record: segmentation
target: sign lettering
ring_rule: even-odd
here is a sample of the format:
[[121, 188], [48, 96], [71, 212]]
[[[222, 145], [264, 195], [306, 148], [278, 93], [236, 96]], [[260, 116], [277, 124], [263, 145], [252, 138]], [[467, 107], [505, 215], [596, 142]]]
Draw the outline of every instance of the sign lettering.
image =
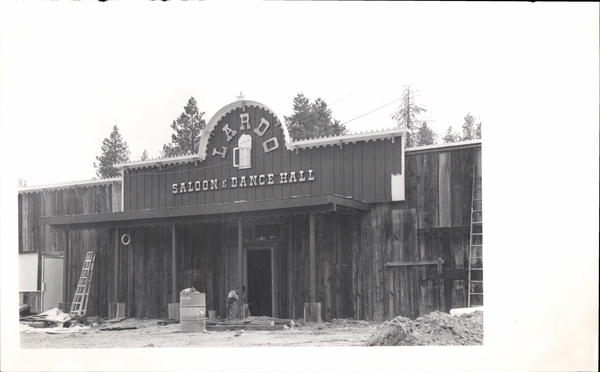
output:
[[[315, 181], [313, 170], [301, 171], [282, 172], [277, 176], [271, 173], [267, 174], [233, 177], [226, 179], [220, 179], [200, 180], [177, 183], [172, 184], [172, 190], [173, 194], [177, 194], [203, 191], [224, 189], [229, 188], [262, 186], [267, 185], [296, 183], [306, 181]], [[303, 175], [306, 173], [309, 174], [307, 178]], [[301, 177], [296, 177], [297, 173]]]

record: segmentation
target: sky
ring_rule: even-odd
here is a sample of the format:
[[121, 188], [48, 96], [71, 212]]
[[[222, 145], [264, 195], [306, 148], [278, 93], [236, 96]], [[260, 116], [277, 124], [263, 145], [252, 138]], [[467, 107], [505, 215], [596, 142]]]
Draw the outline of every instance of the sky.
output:
[[15, 163], [17, 174], [30, 186], [95, 178], [94, 164], [103, 143], [115, 124], [130, 148], [132, 160], [137, 160], [145, 149], [151, 158], [158, 157], [162, 145], [170, 141], [172, 121], [178, 117], [190, 96], [195, 97], [206, 121], [220, 108], [232, 102], [241, 91], [247, 99], [258, 101], [272, 108], [281, 120], [292, 113], [292, 98], [300, 91], [311, 99], [322, 98], [330, 105], [334, 116], [354, 132], [393, 128], [392, 113], [397, 110], [404, 86], [411, 85], [418, 93], [418, 102], [429, 111], [423, 117], [441, 136], [450, 125], [458, 132], [468, 112], [486, 122], [486, 97], [490, 94], [489, 75], [500, 53], [488, 40], [501, 37], [502, 32], [488, 24], [495, 14], [491, 9], [477, 6], [448, 6], [390, 5], [384, 6], [288, 4], [148, 4], [132, 3], [95, 5], [43, 4], [10, 4], [11, 16], [3, 18], [2, 61], [2, 129], [12, 134], [7, 141], [23, 150]]
[[[171, 124], [179, 115], [190, 97], [195, 97], [206, 122], [220, 108], [234, 101], [239, 94], [272, 108], [281, 120], [292, 113], [293, 97], [300, 91], [312, 100], [322, 98], [329, 104], [334, 116], [352, 132], [393, 128], [392, 112], [397, 111], [404, 86], [409, 85], [418, 92], [417, 101], [429, 111], [422, 117], [441, 136], [451, 126], [458, 132], [468, 112], [483, 122], [484, 134], [492, 127], [503, 101], [514, 99], [518, 106], [503, 110], [518, 110], [523, 103], [554, 89], [579, 89], [581, 81], [560, 81], [555, 69], [564, 69], [583, 78], [594, 68], [597, 19], [593, 6], [580, 5], [568, 7], [525, 4], [375, 4], [249, 3], [225, 2], [159, 4], [132, 2], [98, 4], [42, 3], [12, 3], [3, 4], [1, 51], [1, 109], [2, 139], [7, 147], [15, 146], [18, 156], [8, 158], [8, 165], [31, 186], [90, 179], [96, 176], [93, 164], [104, 140], [117, 125], [131, 152], [131, 160], [137, 160], [146, 149], [151, 159], [159, 156], [163, 144], [170, 142]], [[566, 65], [574, 62], [578, 65], [573, 69]]]
[[[2, 275], [6, 275], [17, 260], [17, 244], [16, 187], [19, 176], [32, 186], [90, 179], [96, 176], [93, 165], [102, 143], [116, 124], [129, 146], [133, 161], [145, 150], [155, 158], [172, 133], [170, 126], [191, 96], [195, 97], [206, 121], [243, 91], [247, 99], [260, 102], [273, 109], [280, 119], [291, 114], [293, 97], [300, 91], [311, 99], [321, 98], [330, 104], [334, 117], [354, 132], [391, 128], [394, 104], [352, 120], [399, 99], [406, 84], [420, 91], [419, 102], [429, 110], [427, 120], [440, 135], [451, 125], [458, 131], [467, 112], [482, 120], [487, 253], [486, 311], [485, 346], [473, 351], [473, 359], [453, 349], [435, 349], [440, 358], [432, 358], [427, 349], [393, 350], [403, 357], [372, 359], [397, 363], [387, 370], [429, 369], [432, 359], [444, 360], [443, 369], [466, 370], [458, 363], [471, 360], [480, 364], [471, 370], [588, 370], [570, 359], [593, 351], [581, 348], [573, 332], [589, 324], [582, 320], [589, 309], [597, 328], [598, 271], [599, 9], [598, 3], [487, 3], [237, 2], [4, 2], [0, 2], [0, 151], [2, 252]], [[15, 293], [14, 280], [2, 280], [3, 293]], [[9, 331], [18, 338], [18, 331], [3, 324], [3, 348]], [[328, 359], [352, 369], [352, 358]], [[305, 359], [295, 357], [290, 367], [304, 368]], [[46, 361], [53, 356], [36, 349], [35, 358]], [[2, 318], [10, 312], [2, 297]], [[185, 350], [175, 360], [190, 358]], [[102, 350], [92, 356], [97, 359], [105, 355]]]

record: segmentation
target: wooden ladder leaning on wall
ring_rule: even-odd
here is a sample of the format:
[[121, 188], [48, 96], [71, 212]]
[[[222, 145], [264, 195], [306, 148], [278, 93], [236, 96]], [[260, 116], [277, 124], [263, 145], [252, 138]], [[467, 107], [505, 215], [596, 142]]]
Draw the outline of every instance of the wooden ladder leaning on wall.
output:
[[70, 315], [71, 317], [76, 316], [84, 316], [86, 312], [94, 264], [95, 258], [95, 253], [91, 251], [86, 253], [86, 255], [82, 270], [71, 306]]
[[469, 259], [468, 284], [468, 307], [477, 306], [483, 306], [483, 237], [482, 206], [482, 182], [481, 169], [476, 162], [473, 172], [473, 183], [470, 230]]

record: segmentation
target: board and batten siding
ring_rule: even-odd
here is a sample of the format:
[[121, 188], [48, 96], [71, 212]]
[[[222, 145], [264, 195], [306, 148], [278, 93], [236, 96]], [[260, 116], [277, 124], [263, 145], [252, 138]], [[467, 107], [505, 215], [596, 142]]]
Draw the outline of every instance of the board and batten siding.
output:
[[[387, 202], [392, 200], [391, 192], [392, 174], [402, 174], [402, 142], [400, 138], [362, 141], [294, 150], [286, 149], [282, 126], [270, 112], [257, 107], [246, 107], [246, 113], [250, 114], [250, 128], [257, 128], [262, 118], [272, 123], [262, 137], [251, 131], [240, 131], [230, 143], [222, 129], [226, 125], [234, 129], [239, 129], [239, 119], [242, 109], [233, 110], [218, 121], [208, 142], [206, 159], [202, 161], [126, 170], [124, 178], [125, 210], [139, 210], [208, 205], [241, 201], [255, 201], [327, 194], [341, 195], [368, 202]], [[252, 169], [239, 169], [232, 166], [233, 148], [237, 146], [238, 137], [243, 133], [253, 136], [252, 159]], [[218, 188], [198, 191], [173, 193], [173, 185], [177, 185], [217, 180]], [[274, 174], [275, 184], [240, 187], [240, 178], [244, 176], [249, 184], [249, 176]], [[307, 179], [309, 169], [313, 171], [314, 181], [280, 183], [280, 174], [294, 172], [297, 179], [301, 170]], [[276, 137], [279, 147], [269, 152], [264, 151], [262, 143]], [[221, 151], [224, 146], [228, 148], [225, 159], [220, 155], [212, 155], [214, 150]], [[238, 187], [231, 187], [231, 177], [238, 179]], [[222, 180], [227, 180], [227, 187], [222, 188]]]
[[[103, 263], [109, 243], [113, 241], [113, 233], [107, 229], [86, 230], [72, 231], [57, 230], [47, 225], [41, 225], [38, 217], [102, 213], [106, 213], [121, 210], [121, 184], [119, 180], [100, 184], [82, 186], [76, 185], [63, 188], [44, 188], [20, 191], [18, 195], [18, 211], [19, 253], [39, 253], [38, 264], [38, 281], [42, 281], [41, 272], [42, 261], [41, 253], [60, 253], [67, 258], [64, 263], [67, 275], [64, 285], [67, 290], [67, 299], [73, 299], [75, 287], [80, 275], [86, 252], [94, 250], [97, 254], [93, 283], [106, 282], [108, 274], [109, 266]], [[104, 307], [107, 300], [106, 294], [109, 288], [93, 284], [91, 289], [88, 307], [92, 312], [100, 314], [100, 308]], [[20, 299], [23, 303], [31, 305], [33, 311], [40, 311], [39, 305], [41, 292], [21, 292]]]
[[[385, 321], [399, 315], [414, 318], [436, 310], [447, 311], [454, 307], [466, 307], [466, 279], [426, 279], [435, 266], [386, 267], [386, 263], [396, 261], [432, 261], [442, 256], [444, 270], [466, 271], [474, 168], [481, 160], [481, 147], [450, 148], [406, 153], [406, 201], [373, 203], [371, 212], [351, 214], [316, 214], [316, 255], [317, 301], [322, 303], [323, 319], [348, 318]], [[167, 305], [172, 299], [172, 261], [171, 241], [172, 225], [87, 229], [56, 231], [39, 225], [38, 216], [113, 212], [121, 199], [119, 184], [19, 193], [19, 252], [66, 251], [68, 258], [67, 298], [72, 298], [86, 251], [95, 251], [97, 255], [88, 309], [88, 315], [107, 316], [109, 302], [126, 302], [128, 316], [167, 318]], [[223, 224], [176, 224], [177, 248], [177, 290], [192, 286], [207, 294], [207, 308], [219, 310], [219, 315], [224, 315], [228, 282]], [[284, 239], [275, 257], [278, 285], [275, 295], [279, 316], [301, 318], [304, 304], [310, 297], [308, 215], [295, 215], [286, 217], [283, 227]], [[377, 160], [382, 151], [393, 153], [395, 146], [389, 139], [377, 142], [318, 148], [320, 167], [371, 167], [360, 181], [346, 172], [331, 172], [320, 188], [331, 183], [354, 195], [386, 193], [391, 184], [378, 180]], [[256, 188], [241, 195], [239, 190], [223, 190], [206, 200], [207, 195], [186, 195], [182, 202], [207, 203], [227, 202], [232, 197], [267, 199], [289, 195], [298, 187], [308, 195], [313, 192], [312, 185], [306, 183], [295, 185], [277, 185], [279, 190]], [[283, 149], [278, 167], [289, 165], [290, 169], [305, 169], [316, 161], [317, 157], [295, 157], [293, 152]], [[144, 187], [140, 201], [146, 202], [146, 194], [160, 207], [161, 199], [152, 187]], [[211, 177], [228, 177], [224, 167], [214, 167]], [[116, 243], [124, 232], [131, 235], [131, 243], [127, 246]], [[184, 167], [192, 171], [196, 165], [191, 163], [169, 168], [174, 171]], [[23, 293], [21, 298], [35, 303], [36, 295]], [[159, 183], [162, 177], [157, 174], [150, 177], [151, 185]], [[373, 145], [371, 151], [364, 146]], [[128, 172], [146, 171], [150, 168]]]
[[[372, 204], [372, 211], [356, 217], [351, 216], [342, 228], [348, 232], [343, 239], [345, 244], [351, 244], [352, 270], [352, 300], [355, 319], [376, 320], [390, 319], [400, 315], [414, 319], [436, 310], [448, 312], [452, 308], [467, 307], [467, 278], [470, 216], [473, 181], [473, 174], [476, 164], [481, 164], [481, 148], [444, 149], [434, 152], [406, 153], [406, 181], [407, 201]], [[435, 265], [417, 266], [387, 267], [386, 262], [434, 261], [441, 257], [443, 261], [443, 270], [465, 275], [458, 278], [426, 279], [434, 276]]]

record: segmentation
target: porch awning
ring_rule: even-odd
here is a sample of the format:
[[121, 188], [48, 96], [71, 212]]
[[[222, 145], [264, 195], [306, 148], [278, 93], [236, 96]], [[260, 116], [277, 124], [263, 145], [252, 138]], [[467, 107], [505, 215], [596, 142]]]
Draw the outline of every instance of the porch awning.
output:
[[283, 199], [257, 201], [175, 208], [128, 211], [98, 214], [40, 217], [40, 224], [52, 226], [63, 229], [83, 229], [128, 226], [141, 226], [197, 222], [213, 222], [238, 219], [249, 219], [265, 217], [277, 217], [289, 215], [336, 212], [347, 213], [370, 211], [370, 204], [345, 197], [331, 194]]

